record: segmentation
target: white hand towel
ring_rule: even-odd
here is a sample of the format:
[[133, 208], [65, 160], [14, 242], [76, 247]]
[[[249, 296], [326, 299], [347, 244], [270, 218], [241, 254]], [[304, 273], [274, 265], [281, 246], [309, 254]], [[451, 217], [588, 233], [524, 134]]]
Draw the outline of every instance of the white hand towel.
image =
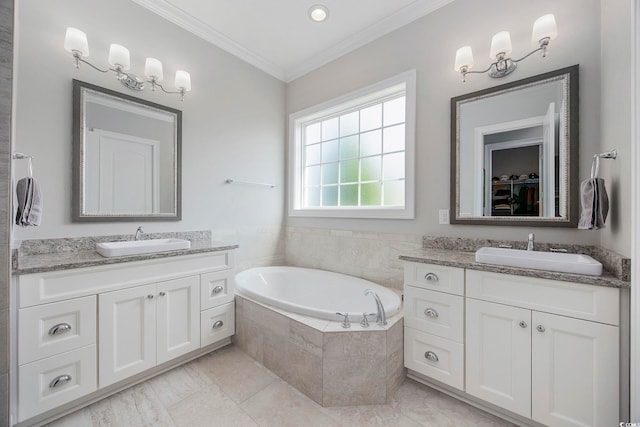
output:
[[607, 192], [605, 186], [604, 179], [595, 177], [585, 180], [580, 185], [582, 213], [578, 225], [578, 229], [597, 229], [604, 228], [609, 208], [609, 204]]
[[16, 186], [16, 193], [18, 205], [16, 215], [16, 224], [20, 226], [38, 226], [41, 222], [43, 201], [39, 185], [33, 178], [28, 177], [19, 180]]

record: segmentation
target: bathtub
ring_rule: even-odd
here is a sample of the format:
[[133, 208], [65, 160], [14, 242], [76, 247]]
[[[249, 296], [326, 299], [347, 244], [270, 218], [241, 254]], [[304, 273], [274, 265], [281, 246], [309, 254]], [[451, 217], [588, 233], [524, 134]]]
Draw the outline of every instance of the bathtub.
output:
[[[363, 294], [367, 288], [376, 292], [383, 304], [387, 318], [397, 314], [401, 309], [401, 299], [394, 291], [366, 280], [342, 274], [321, 270], [279, 266], [253, 268], [236, 274], [235, 279], [236, 293], [267, 305], [294, 313], [321, 319], [336, 321], [344, 319], [336, 312], [349, 313], [350, 322], [361, 321], [364, 313], [377, 313], [377, 308], [373, 296]], [[370, 316], [368, 320], [375, 322], [375, 316]]]

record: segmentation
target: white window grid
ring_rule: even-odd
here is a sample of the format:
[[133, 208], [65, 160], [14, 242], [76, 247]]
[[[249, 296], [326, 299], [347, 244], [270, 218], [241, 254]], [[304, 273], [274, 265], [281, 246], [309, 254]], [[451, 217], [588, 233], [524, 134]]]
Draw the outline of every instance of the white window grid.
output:
[[[406, 117], [401, 121], [385, 125], [385, 109], [381, 107], [381, 126], [360, 131], [360, 114], [362, 110], [378, 105], [382, 107], [384, 103], [407, 97], [404, 90], [367, 103], [364, 103], [353, 108], [312, 120], [302, 124], [302, 148], [301, 152], [303, 169], [302, 174], [303, 201], [304, 208], [332, 208], [385, 207], [404, 206], [404, 196], [401, 204], [385, 204], [385, 184], [395, 182], [405, 182], [405, 174], [400, 178], [385, 179], [385, 165], [383, 157], [395, 154], [405, 154], [406, 147], [397, 150], [385, 151], [385, 129], [402, 126], [404, 133], [406, 129]], [[338, 122], [338, 129], [340, 129], [340, 118], [358, 111], [358, 131], [346, 134], [339, 133], [337, 137], [324, 139], [322, 133], [322, 126], [319, 140], [307, 145], [305, 128], [337, 118]], [[379, 153], [361, 156], [361, 141], [360, 136], [374, 131], [381, 131], [381, 148]], [[362, 164], [363, 160], [376, 158], [380, 156], [380, 178], [370, 180], [362, 179]], [[362, 204], [362, 184], [380, 184], [380, 202], [375, 204]], [[354, 181], [342, 181], [342, 170], [341, 166], [345, 161], [358, 161], [358, 179]], [[341, 141], [354, 136], [358, 137], [356, 156], [341, 158]], [[337, 141], [338, 160], [334, 161], [323, 162], [323, 144], [332, 141]], [[342, 187], [355, 185], [357, 189], [357, 204], [341, 204]], [[326, 165], [336, 165], [338, 172], [336, 183], [324, 184], [324, 170]], [[307, 170], [311, 167], [320, 167], [319, 185], [310, 185], [306, 182]], [[324, 205], [324, 188], [337, 188], [337, 203], [333, 205]], [[319, 155], [320, 162], [307, 164], [306, 147], [318, 146], [320, 150]], [[307, 192], [310, 188], [319, 189], [319, 204], [307, 205]]]

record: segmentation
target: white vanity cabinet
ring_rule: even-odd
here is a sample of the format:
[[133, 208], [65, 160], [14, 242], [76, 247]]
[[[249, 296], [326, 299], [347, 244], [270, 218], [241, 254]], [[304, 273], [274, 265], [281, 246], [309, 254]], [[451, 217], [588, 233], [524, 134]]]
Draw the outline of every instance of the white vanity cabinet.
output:
[[195, 254], [22, 275], [17, 275], [18, 295], [18, 422], [37, 420], [36, 416], [64, 405], [65, 411], [77, 399], [95, 399], [126, 387], [136, 381], [228, 343], [235, 332], [233, 294], [233, 249]]
[[405, 333], [404, 350], [406, 367], [460, 390], [464, 388], [464, 346], [463, 342], [464, 322], [464, 270], [459, 268], [415, 263], [405, 265], [405, 286], [404, 317]]
[[104, 387], [199, 348], [200, 344], [200, 290], [199, 275], [133, 288], [99, 294], [99, 323], [100, 327], [99, 342], [100, 353], [99, 368], [99, 386]]
[[[421, 356], [420, 352], [405, 353], [405, 365], [410, 369], [409, 376], [428, 382], [435, 379], [435, 386], [445, 385], [457, 389], [461, 398], [490, 404], [487, 408], [498, 407], [522, 417], [518, 422], [528, 419], [547, 426], [592, 426], [617, 425], [619, 415], [619, 289], [613, 288], [465, 269], [464, 278], [463, 311], [457, 316], [464, 317], [464, 352], [463, 385], [458, 387], [443, 379], [440, 371], [424, 369], [424, 365], [434, 365], [433, 361], [414, 362]], [[410, 330], [413, 324], [425, 334], [438, 334], [438, 328], [414, 320], [423, 307], [417, 298], [412, 279], [421, 263], [406, 262], [405, 267], [405, 326], [405, 348], [411, 351], [415, 333]]]

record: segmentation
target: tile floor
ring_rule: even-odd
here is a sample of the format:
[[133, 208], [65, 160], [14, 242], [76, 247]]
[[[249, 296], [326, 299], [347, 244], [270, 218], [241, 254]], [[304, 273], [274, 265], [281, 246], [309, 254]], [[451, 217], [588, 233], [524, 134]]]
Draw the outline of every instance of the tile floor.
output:
[[232, 345], [204, 356], [189, 363], [89, 406], [53, 422], [48, 427], [116, 426], [121, 427], [149, 426], [194, 427], [208, 426], [225, 427], [263, 426], [267, 427], [312, 426], [434, 426], [513, 426], [511, 424], [406, 378], [388, 405], [379, 405], [323, 408]]

